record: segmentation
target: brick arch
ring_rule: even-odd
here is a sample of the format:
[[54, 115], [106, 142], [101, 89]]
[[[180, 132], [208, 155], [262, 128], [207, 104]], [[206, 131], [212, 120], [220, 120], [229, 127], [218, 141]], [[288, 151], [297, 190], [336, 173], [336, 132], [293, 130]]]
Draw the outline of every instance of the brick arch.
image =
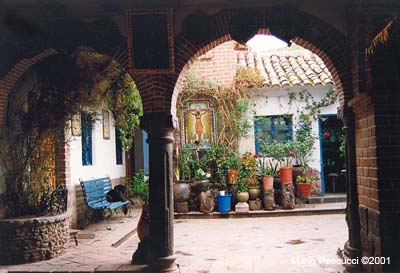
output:
[[52, 48], [48, 48], [30, 58], [24, 58], [18, 61], [0, 81], [0, 126], [4, 125], [5, 112], [5, 108], [7, 104], [8, 97], [10, 93], [14, 87], [21, 78], [33, 65], [42, 60], [48, 57], [53, 55], [58, 54], [58, 51]]
[[[53, 48], [48, 48], [41, 51], [41, 52], [31, 57], [22, 58], [17, 62], [14, 65], [5, 75], [0, 81], [0, 126], [4, 125], [5, 113], [5, 108], [7, 104], [8, 97], [10, 93], [18, 82], [22, 77], [32, 66], [48, 57], [54, 55], [59, 54], [59, 51]], [[119, 46], [116, 46], [111, 49], [109, 53], [100, 52], [98, 53], [103, 54], [109, 56], [115, 60], [124, 68], [128, 71], [128, 55], [126, 49]]]
[[[243, 38], [246, 40], [256, 34], [268, 34], [273, 35], [285, 41], [292, 41], [309, 50], [321, 58], [331, 73], [334, 80], [339, 97], [341, 107], [352, 97], [352, 79], [351, 68], [349, 58], [350, 54], [349, 43], [343, 34], [328, 24], [313, 16], [292, 8], [284, 7], [274, 7], [276, 8], [254, 9], [241, 9], [225, 10], [213, 16], [204, 16], [204, 25], [210, 25], [214, 28], [209, 32], [207, 37], [202, 33], [204, 37], [198, 37], [185, 33], [181, 33], [175, 37], [175, 55], [176, 75], [170, 77], [172, 81], [175, 77], [175, 86], [170, 90], [174, 91], [169, 95], [171, 104], [169, 108], [174, 119], [176, 122], [176, 104], [179, 93], [182, 88], [183, 80], [196, 58], [223, 43], [233, 40], [232, 35], [236, 37]], [[234, 25], [242, 18], [248, 18], [252, 18], [244, 20], [247, 25]]]

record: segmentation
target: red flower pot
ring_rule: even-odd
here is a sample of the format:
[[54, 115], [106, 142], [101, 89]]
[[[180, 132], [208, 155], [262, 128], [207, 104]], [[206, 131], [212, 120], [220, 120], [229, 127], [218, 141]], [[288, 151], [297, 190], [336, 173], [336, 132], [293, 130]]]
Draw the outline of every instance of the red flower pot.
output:
[[311, 195], [311, 184], [309, 183], [299, 183], [295, 186], [297, 186], [297, 190], [299, 197], [304, 198], [309, 198]]
[[266, 176], [262, 178], [262, 183], [264, 191], [273, 189], [274, 177], [272, 176]]
[[292, 174], [292, 168], [290, 167], [282, 167], [281, 169], [280, 167], [280, 172], [281, 184], [286, 184], [293, 183]]

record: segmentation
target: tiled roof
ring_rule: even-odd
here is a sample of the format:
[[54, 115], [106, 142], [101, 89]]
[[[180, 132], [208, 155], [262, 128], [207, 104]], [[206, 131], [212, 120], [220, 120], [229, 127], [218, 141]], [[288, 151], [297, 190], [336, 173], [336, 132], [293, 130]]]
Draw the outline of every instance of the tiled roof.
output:
[[258, 69], [265, 80], [264, 84], [271, 87], [275, 86], [279, 86], [283, 87], [288, 86], [320, 85], [333, 84], [332, 76], [321, 59], [316, 55], [307, 50], [288, 50], [286, 51], [272, 51], [265, 53], [260, 53], [249, 51], [245, 51], [237, 52], [237, 58], [236, 63], [237, 67], [244, 67]]

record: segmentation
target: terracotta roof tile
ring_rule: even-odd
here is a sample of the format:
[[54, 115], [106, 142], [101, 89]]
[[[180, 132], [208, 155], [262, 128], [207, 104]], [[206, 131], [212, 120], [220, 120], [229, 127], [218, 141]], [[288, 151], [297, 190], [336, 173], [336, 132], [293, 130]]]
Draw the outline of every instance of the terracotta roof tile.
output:
[[259, 53], [250, 51], [244, 52], [243, 51], [237, 52], [237, 56], [236, 63], [237, 67], [245, 67], [258, 70], [265, 80], [265, 84], [271, 87], [274, 86], [279, 86], [312, 85], [324, 85], [333, 83], [332, 77], [322, 60], [316, 55], [307, 50], [289, 50], [287, 51], [271, 51], [267, 53]]

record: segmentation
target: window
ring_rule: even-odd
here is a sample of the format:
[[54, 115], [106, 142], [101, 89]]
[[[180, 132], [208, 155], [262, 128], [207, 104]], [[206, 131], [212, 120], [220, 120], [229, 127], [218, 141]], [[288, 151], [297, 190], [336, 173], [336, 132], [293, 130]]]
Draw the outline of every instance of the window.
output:
[[261, 146], [264, 144], [272, 143], [273, 139], [279, 142], [286, 142], [292, 139], [292, 116], [259, 116], [254, 118], [255, 147], [257, 155], [261, 153]]
[[81, 113], [81, 124], [82, 130], [81, 134], [82, 142], [82, 165], [86, 166], [88, 165], [92, 165], [92, 121], [91, 116], [85, 113]]
[[116, 152], [116, 163], [117, 165], [121, 165], [123, 164], [122, 151], [122, 142], [120, 138], [120, 132], [118, 128], [115, 128], [115, 134]]

